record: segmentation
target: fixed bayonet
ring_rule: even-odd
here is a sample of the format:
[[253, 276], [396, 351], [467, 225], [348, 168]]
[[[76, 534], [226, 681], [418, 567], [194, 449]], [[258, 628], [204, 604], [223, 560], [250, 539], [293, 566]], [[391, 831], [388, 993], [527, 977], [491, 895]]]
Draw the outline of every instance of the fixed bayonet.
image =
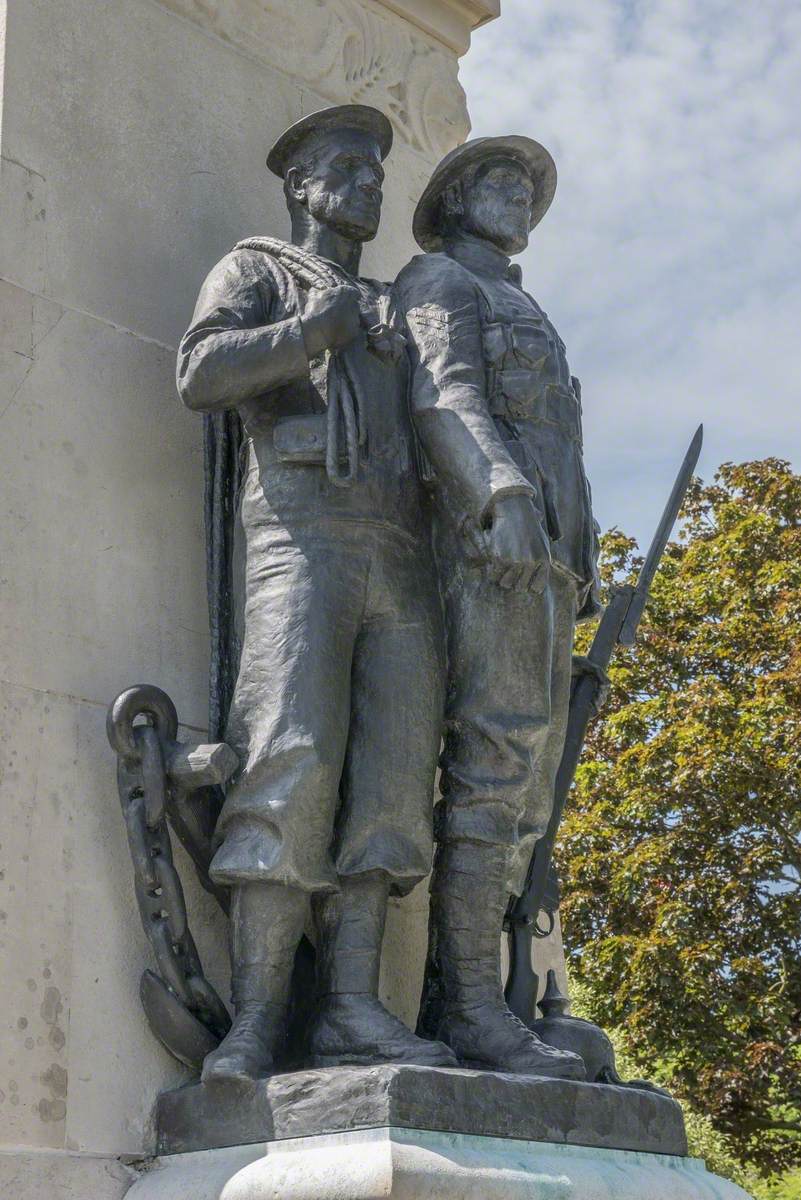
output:
[[640, 573], [621, 629], [617, 639], [619, 645], [630, 646], [635, 643], [637, 629], [647, 600], [651, 585], [671, 532], [678, 515], [700, 454], [703, 438], [703, 425], [699, 425], [687, 451]]

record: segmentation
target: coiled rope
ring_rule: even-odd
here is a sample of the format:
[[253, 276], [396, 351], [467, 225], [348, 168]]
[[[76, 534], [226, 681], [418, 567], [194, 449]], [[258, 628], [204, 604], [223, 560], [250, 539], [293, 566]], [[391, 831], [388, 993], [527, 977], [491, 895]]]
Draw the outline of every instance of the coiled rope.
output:
[[[328, 351], [327, 376], [327, 424], [326, 471], [331, 483], [338, 487], [348, 487], [353, 483], [358, 467], [359, 447], [365, 445], [366, 435], [363, 412], [353, 374], [347, 362], [347, 351]], [[249, 249], [267, 254], [278, 262], [305, 291], [324, 290], [345, 285], [348, 281], [329, 263], [301, 247], [271, 237], [253, 237], [239, 242], [234, 249]], [[344, 473], [340, 469], [340, 440], [343, 427], [345, 436], [345, 455], [347, 464]]]

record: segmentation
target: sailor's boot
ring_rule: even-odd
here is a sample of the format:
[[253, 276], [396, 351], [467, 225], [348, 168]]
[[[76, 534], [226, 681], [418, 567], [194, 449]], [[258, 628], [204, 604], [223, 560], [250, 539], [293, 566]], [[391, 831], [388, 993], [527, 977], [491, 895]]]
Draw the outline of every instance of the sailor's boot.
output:
[[584, 1080], [584, 1064], [578, 1055], [546, 1045], [510, 1011], [504, 999], [500, 966], [500, 945], [503, 919], [507, 901], [507, 850], [503, 847], [484, 843], [462, 841], [446, 843], [438, 849], [432, 885], [432, 936], [435, 940], [441, 998], [437, 1037], [451, 1047], [463, 1065], [480, 1069]]
[[231, 925], [232, 1000], [235, 1014], [231, 1029], [218, 1047], [205, 1058], [202, 1073], [203, 1084], [248, 1084], [271, 1073], [284, 1039], [289, 990], [295, 954], [303, 930], [309, 897], [300, 890], [272, 883], [249, 883], [232, 888]]
[[443, 1044], [418, 1037], [384, 1007], [378, 999], [379, 970], [388, 896], [388, 880], [384, 873], [376, 872], [343, 879], [340, 894], [318, 898], [315, 905], [318, 930], [318, 974], [320, 999], [311, 1034], [312, 1063], [317, 1066], [352, 1064], [400, 1063], [453, 1067], [458, 1065], [455, 1055]]

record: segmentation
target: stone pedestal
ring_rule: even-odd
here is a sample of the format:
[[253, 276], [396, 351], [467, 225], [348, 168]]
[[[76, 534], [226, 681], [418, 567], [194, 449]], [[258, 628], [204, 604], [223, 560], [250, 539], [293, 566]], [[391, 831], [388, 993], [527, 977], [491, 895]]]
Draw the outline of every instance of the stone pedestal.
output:
[[543, 1142], [390, 1127], [296, 1139], [265, 1146], [253, 1145], [159, 1158], [127, 1193], [127, 1200], [749, 1200], [742, 1189], [707, 1172], [699, 1160], [663, 1154], [590, 1148]]
[[129, 1193], [130, 1200], [359, 1200], [626, 1200], [743, 1200], [745, 1192], [708, 1173], [701, 1162], [689, 1158], [680, 1105], [663, 1094], [626, 1088], [474, 1071], [400, 1066], [304, 1071], [277, 1076], [246, 1091], [215, 1092], [196, 1084], [161, 1095], [156, 1116], [159, 1157], [152, 1162]]
[[275, 1076], [247, 1090], [212, 1089], [196, 1084], [163, 1094], [156, 1109], [157, 1149], [163, 1154], [356, 1131], [386, 1128], [433, 1131], [683, 1155], [688, 1152], [681, 1107], [664, 1093], [563, 1080], [458, 1069], [382, 1065], [301, 1071]]

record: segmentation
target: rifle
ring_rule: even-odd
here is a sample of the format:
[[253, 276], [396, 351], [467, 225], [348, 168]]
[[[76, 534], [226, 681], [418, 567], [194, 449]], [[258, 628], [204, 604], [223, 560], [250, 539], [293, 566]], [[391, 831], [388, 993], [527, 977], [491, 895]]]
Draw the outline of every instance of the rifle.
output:
[[[532, 968], [531, 953], [533, 937], [546, 938], [553, 930], [559, 903], [558, 882], [552, 866], [553, 848], [585, 739], [589, 722], [596, 710], [597, 678], [591, 673], [583, 673], [574, 679], [564, 748], [556, 779], [553, 810], [546, 832], [534, 848], [522, 895], [511, 898], [505, 922], [509, 938], [510, 968], [505, 998], [512, 1011], [528, 1025], [534, 1020], [539, 979]], [[616, 645], [633, 646], [652, 582], [683, 501], [699, 456], [703, 439], [703, 428], [700, 424], [688, 448], [636, 584], [617, 587], [604, 611], [587, 657], [589, 663], [605, 672]], [[544, 930], [536, 923], [542, 910], [549, 916], [549, 926]]]

